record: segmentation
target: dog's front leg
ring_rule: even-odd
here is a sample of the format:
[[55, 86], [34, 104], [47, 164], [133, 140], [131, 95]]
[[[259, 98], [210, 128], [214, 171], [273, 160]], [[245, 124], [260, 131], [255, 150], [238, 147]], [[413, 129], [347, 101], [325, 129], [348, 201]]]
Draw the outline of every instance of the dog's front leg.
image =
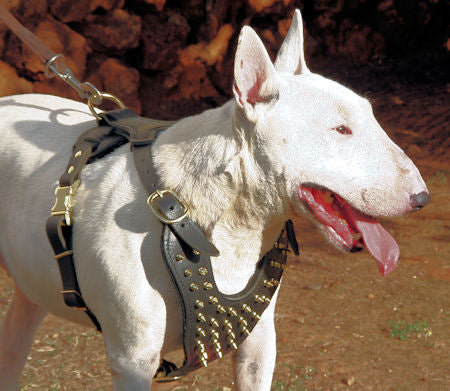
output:
[[153, 341], [146, 338], [141, 338], [135, 339], [136, 335], [132, 335], [129, 341], [112, 341], [105, 338], [109, 364], [111, 370], [114, 387], [114, 391], [147, 391], [151, 390], [152, 379], [159, 366], [160, 358], [160, 352], [153, 346]]
[[276, 339], [274, 323], [274, 316], [275, 299], [264, 313], [261, 319], [247, 338], [239, 347], [234, 357], [235, 383], [239, 391], [269, 391], [271, 387], [272, 378], [275, 365], [276, 355]]

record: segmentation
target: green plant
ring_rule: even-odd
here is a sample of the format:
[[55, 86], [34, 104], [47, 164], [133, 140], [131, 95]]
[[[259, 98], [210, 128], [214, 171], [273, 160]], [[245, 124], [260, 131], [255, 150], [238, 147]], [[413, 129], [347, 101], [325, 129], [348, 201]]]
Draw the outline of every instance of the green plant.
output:
[[433, 334], [429, 327], [428, 323], [421, 320], [412, 322], [413, 323], [408, 323], [404, 320], [394, 321], [396, 320], [390, 320], [390, 331], [391, 337], [395, 339], [397, 338], [401, 340], [406, 340], [410, 335], [415, 334], [418, 336], [422, 336], [429, 337]]
[[280, 381], [274, 380], [272, 384], [272, 391], [307, 391], [307, 389], [303, 387], [303, 383], [307, 380], [311, 379], [312, 375], [315, 371], [314, 367], [310, 366], [305, 367], [299, 366], [291, 366], [286, 364], [282, 364], [287, 368], [289, 372], [289, 378], [285, 381]]

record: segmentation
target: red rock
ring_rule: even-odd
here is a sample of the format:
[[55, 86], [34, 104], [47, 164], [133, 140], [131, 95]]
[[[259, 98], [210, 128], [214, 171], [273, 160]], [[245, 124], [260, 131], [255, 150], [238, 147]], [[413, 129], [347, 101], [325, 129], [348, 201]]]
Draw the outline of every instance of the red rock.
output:
[[0, 96], [4, 96], [24, 93], [28, 93], [32, 92], [32, 83], [18, 76], [16, 70], [6, 63], [0, 60]]
[[125, 2], [125, 0], [94, 0], [90, 1], [89, 6], [90, 11], [93, 11], [97, 9], [97, 8], [101, 8], [107, 11], [111, 10], [114, 8], [122, 8]]
[[115, 95], [129, 107], [139, 114], [141, 113], [141, 106], [139, 96], [139, 85], [140, 79], [139, 72], [135, 69], [127, 66], [116, 59], [112, 58], [108, 58], [98, 66], [99, 67], [86, 79], [96, 86], [100, 90]]
[[89, 15], [86, 19], [87, 24], [82, 27], [82, 31], [85, 37], [87, 37], [92, 47], [97, 47], [111, 49], [119, 52], [137, 47], [139, 43], [139, 37], [141, 33], [141, 19], [139, 16], [132, 14], [125, 10], [119, 9], [116, 9], [104, 15]]
[[89, 14], [90, 10], [89, 4], [91, 0], [49, 0], [49, 6], [52, 14], [58, 19], [64, 22], [70, 22], [82, 20], [85, 16]]
[[153, 4], [156, 8], [158, 11], [162, 11], [166, 2], [166, 0], [142, 0], [146, 3], [149, 4]]
[[163, 70], [172, 68], [178, 61], [178, 51], [184, 47], [190, 28], [185, 18], [178, 14], [172, 14], [166, 21], [162, 21], [158, 15], [148, 14], [143, 21], [143, 25], [141, 39], [142, 39], [141, 62], [140, 66], [144, 69], [157, 70]]

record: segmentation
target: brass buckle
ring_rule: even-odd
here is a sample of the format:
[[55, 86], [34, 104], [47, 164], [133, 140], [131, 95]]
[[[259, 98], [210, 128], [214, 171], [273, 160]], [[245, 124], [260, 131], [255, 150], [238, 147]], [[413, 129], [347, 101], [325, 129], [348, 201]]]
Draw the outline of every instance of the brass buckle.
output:
[[[83, 298], [82, 297], [79, 292], [78, 292], [74, 290], [63, 290], [60, 292], [62, 295], [67, 294], [74, 294], [78, 297], [84, 302]], [[75, 307], [77, 306], [71, 306], [70, 308], [74, 310], [78, 310], [85, 311], [88, 309], [86, 306]]]
[[[165, 189], [161, 190], [157, 190], [148, 197], [147, 202], [148, 205], [153, 214], [162, 222], [168, 224], [176, 223], [182, 220], [187, 216], [188, 212], [188, 207], [186, 204], [176, 193], [169, 189]], [[167, 194], [172, 195], [179, 204], [183, 207], [184, 211], [180, 216], [172, 219], [168, 218], [161, 213], [153, 204], [155, 199], [159, 198], [163, 198]]]
[[72, 223], [72, 214], [74, 203], [74, 197], [80, 184], [80, 180], [78, 179], [70, 186], [58, 186], [55, 190], [55, 194], [56, 198], [54, 206], [52, 207], [51, 214], [52, 216], [65, 215], [65, 219], [66, 225], [70, 226]]

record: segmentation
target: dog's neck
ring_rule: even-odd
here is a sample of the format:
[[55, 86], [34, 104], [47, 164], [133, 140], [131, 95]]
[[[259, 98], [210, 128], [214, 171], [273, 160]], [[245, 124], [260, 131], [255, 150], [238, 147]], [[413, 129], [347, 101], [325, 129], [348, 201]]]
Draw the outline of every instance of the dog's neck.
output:
[[272, 245], [287, 218], [284, 212], [283, 204], [277, 188], [275, 178], [260, 165], [257, 150], [251, 134], [252, 129], [247, 129], [235, 106], [233, 100], [221, 107], [181, 120], [159, 136], [155, 144], [154, 153], [155, 164], [165, 185], [175, 190], [189, 205], [191, 218], [199, 224], [206, 234], [210, 236], [224, 257], [249, 261], [254, 264]]

